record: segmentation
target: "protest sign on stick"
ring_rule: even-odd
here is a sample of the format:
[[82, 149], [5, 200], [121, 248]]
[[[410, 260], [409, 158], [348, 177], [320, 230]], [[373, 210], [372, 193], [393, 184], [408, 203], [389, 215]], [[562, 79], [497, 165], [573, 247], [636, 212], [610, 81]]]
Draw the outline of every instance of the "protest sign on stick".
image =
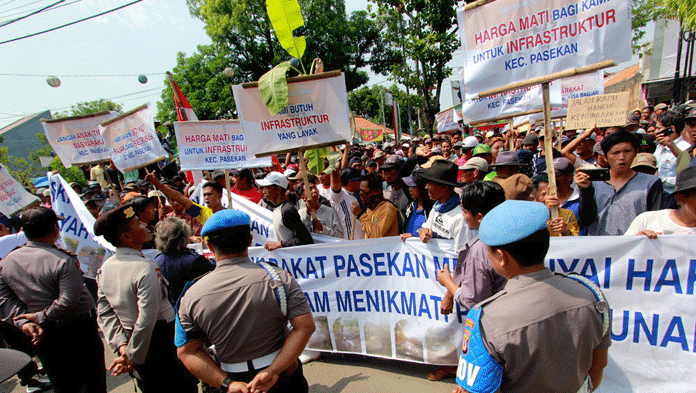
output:
[[570, 100], [568, 109], [566, 129], [572, 130], [592, 128], [596, 123], [596, 127], [623, 126], [625, 125], [629, 108], [629, 100], [630, 92], [627, 91], [618, 93], [608, 94], [579, 98]]
[[102, 122], [99, 127], [102, 136], [110, 151], [111, 158], [118, 169], [123, 173], [144, 167], [167, 158], [168, 154], [161, 144], [156, 133], [151, 109], [149, 104], [145, 104], [114, 118]]
[[100, 113], [56, 119], [41, 119], [42, 124], [47, 140], [65, 167], [104, 162], [111, 160], [110, 151], [99, 131], [99, 124], [116, 116], [115, 112], [104, 111]]
[[288, 78], [288, 103], [277, 116], [271, 114], [262, 98], [256, 81], [233, 86], [235, 100], [250, 151], [259, 157], [290, 152], [298, 150], [331, 146], [351, 139], [351, 129], [344, 75], [338, 71]]
[[9, 217], [27, 207], [36, 204], [40, 202], [39, 198], [31, 194], [23, 188], [21, 184], [14, 179], [9, 173], [8, 169], [4, 165], [0, 165], [0, 212], [6, 216]]

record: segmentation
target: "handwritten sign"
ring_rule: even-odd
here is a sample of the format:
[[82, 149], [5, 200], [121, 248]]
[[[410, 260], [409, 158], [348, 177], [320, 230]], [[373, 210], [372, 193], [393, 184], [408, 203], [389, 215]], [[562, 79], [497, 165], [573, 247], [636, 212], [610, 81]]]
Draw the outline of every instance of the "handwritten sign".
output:
[[149, 104], [137, 108], [113, 119], [108, 120], [100, 124], [100, 132], [110, 150], [111, 158], [118, 169], [123, 173], [146, 166], [166, 158], [168, 154], [164, 149], [159, 140], [155, 131], [152, 113]]
[[623, 0], [551, 0], [547, 1], [525, 0], [498, 0], [465, 12], [465, 5], [458, 8], [459, 29], [464, 50], [464, 97], [468, 99], [477, 97], [479, 92], [508, 85], [515, 82], [523, 81], [612, 59], [618, 64], [631, 59], [631, 12], [630, 3]]
[[103, 139], [99, 131], [99, 124], [116, 116], [116, 112], [104, 112], [99, 114], [42, 121], [45, 134], [49, 143], [66, 167], [101, 162], [110, 160], [110, 150]]
[[271, 115], [265, 104], [257, 87], [243, 88], [240, 84], [233, 87], [236, 106], [239, 112], [250, 153], [258, 156], [278, 152], [324, 145], [334, 142], [351, 140], [350, 120], [344, 74], [334, 77], [296, 82], [288, 84], [289, 101], [277, 116]]
[[630, 92], [620, 92], [622, 93], [607, 94], [573, 99], [569, 101], [568, 112], [566, 123], [566, 129], [571, 130], [592, 128], [596, 123], [597, 127], [622, 126], [626, 124], [628, 110], [629, 96]]
[[39, 201], [39, 198], [31, 194], [22, 187], [22, 185], [12, 178], [5, 166], [0, 165], [0, 212], [6, 216], [9, 217], [34, 203]]

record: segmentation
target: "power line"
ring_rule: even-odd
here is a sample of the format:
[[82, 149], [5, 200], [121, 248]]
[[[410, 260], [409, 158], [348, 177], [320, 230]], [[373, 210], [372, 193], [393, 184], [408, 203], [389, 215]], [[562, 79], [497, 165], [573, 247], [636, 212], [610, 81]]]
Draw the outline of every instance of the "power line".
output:
[[[23, 8], [40, 2], [44, 0], [35, 0], [35, 1], [25, 4], [9, 9], [1, 11], [3, 13], [4, 13], [22, 8]], [[15, 0], [12, 0], [2, 5], [0, 5], [0, 7], [4, 6], [13, 2]]]
[[83, 77], [130, 77], [144, 75], [165, 75], [165, 72], [153, 72], [151, 73], [129, 74], [95, 74], [73, 75], [56, 75], [45, 73], [47, 74], [20, 74], [4, 73], [0, 73], [0, 76], [7, 76], [30, 77], [45, 77], [49, 75], [54, 76], [61, 78], [69, 78], [76, 77], [74, 78]]
[[135, 1], [101, 13], [72, 22], [59, 26], [39, 32], [8, 40], [0, 42], [0, 45], [24, 39], [43, 34], [49, 32], [53, 31], [91, 19], [113, 12], [140, 2], [144, 0], [135, 0]]
[[[4, 17], [8, 18], [13, 16], [25, 14], [27, 12], [32, 12], [38, 10], [38, 8], [37, 8], [27, 11], [22, 11], [10, 14], [2, 14], [2, 12], [0, 12], [0, 17]], [[46, 12], [53, 11], [63, 7], [77, 3], [83, 1], [81, 0], [75, 0], [68, 3], [62, 4], [60, 5], [47, 10], [43, 12]], [[9, 19], [5, 19], [2, 23], [6, 21], [11, 20]], [[44, 0], [40, 0], [38, 1], [42, 1]]]
[[30, 13], [18, 18], [16, 18], [7, 22], [0, 24], [0, 28], [16, 22], [27, 18], [33, 15], [35, 15], [53, 7], [59, 4], [64, 2], [66, 0], [59, 0], [57, 2], [40, 9], [35, 11], [31, 12]]

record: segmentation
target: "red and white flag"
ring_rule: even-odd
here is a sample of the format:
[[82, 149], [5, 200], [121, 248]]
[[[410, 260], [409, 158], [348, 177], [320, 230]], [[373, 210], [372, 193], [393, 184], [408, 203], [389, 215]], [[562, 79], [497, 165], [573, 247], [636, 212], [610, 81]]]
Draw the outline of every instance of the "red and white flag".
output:
[[175, 109], [176, 107], [178, 121], [199, 121], [192, 107], [172, 77], [171, 73], [167, 72], [166, 75], [171, 86], [173, 91], [173, 95], [175, 103]]

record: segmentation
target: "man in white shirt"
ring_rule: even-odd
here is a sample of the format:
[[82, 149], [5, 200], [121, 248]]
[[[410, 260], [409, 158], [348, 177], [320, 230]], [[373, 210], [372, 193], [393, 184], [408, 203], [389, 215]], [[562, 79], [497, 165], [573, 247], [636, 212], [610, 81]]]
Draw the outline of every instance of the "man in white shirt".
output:
[[688, 141], [681, 135], [684, 127], [681, 117], [677, 112], [667, 111], [656, 117], [656, 133], [659, 144], [654, 153], [658, 170], [658, 176], [662, 179], [664, 191], [668, 193], [674, 191], [676, 179], [676, 167], [677, 157], [680, 152], [688, 149], [693, 141]]

